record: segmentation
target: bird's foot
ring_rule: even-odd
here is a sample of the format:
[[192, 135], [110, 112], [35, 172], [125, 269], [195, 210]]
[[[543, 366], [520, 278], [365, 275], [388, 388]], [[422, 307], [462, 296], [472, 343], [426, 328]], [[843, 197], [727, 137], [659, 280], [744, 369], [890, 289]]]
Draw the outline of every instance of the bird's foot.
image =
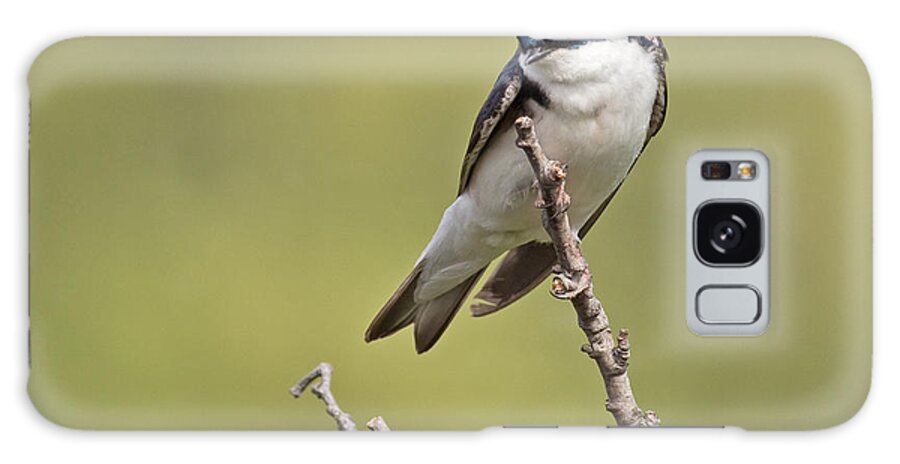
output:
[[587, 272], [577, 272], [574, 276], [563, 272], [554, 277], [551, 284], [551, 293], [555, 298], [569, 300], [574, 298], [591, 287], [591, 275]]

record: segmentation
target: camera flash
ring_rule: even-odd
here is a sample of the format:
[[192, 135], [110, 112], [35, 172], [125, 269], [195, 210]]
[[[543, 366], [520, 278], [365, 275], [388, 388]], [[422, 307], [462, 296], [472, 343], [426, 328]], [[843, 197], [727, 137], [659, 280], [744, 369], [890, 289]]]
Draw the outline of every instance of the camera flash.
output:
[[742, 180], [751, 180], [755, 178], [756, 174], [756, 167], [755, 163], [751, 162], [740, 162], [737, 167], [737, 171], [738, 177]]

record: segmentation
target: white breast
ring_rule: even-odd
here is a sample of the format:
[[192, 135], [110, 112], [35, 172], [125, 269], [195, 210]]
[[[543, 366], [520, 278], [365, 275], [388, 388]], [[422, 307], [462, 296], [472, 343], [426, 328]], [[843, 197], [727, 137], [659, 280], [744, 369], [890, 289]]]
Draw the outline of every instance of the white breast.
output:
[[[624, 178], [643, 145], [657, 88], [657, 70], [654, 58], [636, 43], [623, 39], [589, 43], [577, 49], [561, 49], [524, 68], [527, 78], [539, 84], [551, 103], [547, 109], [534, 105], [529, 109], [535, 118], [537, 133], [548, 156], [569, 163], [567, 189], [572, 199], [569, 215], [574, 227], [580, 227]], [[538, 215], [532, 205], [535, 197], [532, 172], [522, 152], [514, 146], [514, 132], [510, 130], [503, 134], [496, 134], [478, 162], [468, 189], [472, 221], [487, 232], [485, 239], [500, 247], [509, 247], [544, 236]]]

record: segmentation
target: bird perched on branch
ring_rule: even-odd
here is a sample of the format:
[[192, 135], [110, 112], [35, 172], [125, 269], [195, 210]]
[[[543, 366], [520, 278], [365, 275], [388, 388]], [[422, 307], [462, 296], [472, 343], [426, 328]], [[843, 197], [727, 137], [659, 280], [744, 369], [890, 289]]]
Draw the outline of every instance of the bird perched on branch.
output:
[[666, 49], [659, 37], [642, 36], [606, 40], [541, 40], [520, 36], [517, 51], [501, 72], [476, 119], [463, 163], [457, 199], [445, 211], [440, 225], [411, 272], [373, 320], [365, 334], [366, 342], [383, 338], [413, 323], [417, 353], [426, 352], [438, 340], [487, 266], [504, 252], [509, 251], [477, 295], [471, 312], [477, 316], [493, 313], [520, 299], [549, 275], [557, 257], [534, 206], [537, 188], [529, 162], [515, 144], [514, 120], [523, 114], [531, 117], [547, 155], [568, 164], [566, 190], [572, 198], [568, 212], [572, 227], [583, 238], [607, 206], [651, 138], [661, 129], [666, 111]]

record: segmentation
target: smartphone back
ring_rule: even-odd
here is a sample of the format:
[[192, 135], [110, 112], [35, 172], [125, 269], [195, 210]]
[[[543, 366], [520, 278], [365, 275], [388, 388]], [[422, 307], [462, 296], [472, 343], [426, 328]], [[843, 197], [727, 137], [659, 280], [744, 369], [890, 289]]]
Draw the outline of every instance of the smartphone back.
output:
[[[513, 38], [81, 38], [54, 44], [37, 58], [30, 74], [30, 395], [38, 409], [52, 421], [71, 427], [94, 429], [334, 429], [334, 423], [314, 397], [294, 399], [287, 389], [323, 360], [335, 367], [330, 387], [341, 407], [358, 419], [380, 415], [395, 429], [474, 430], [503, 425], [611, 426], [602, 379], [579, 347], [584, 341], [569, 304], [549, 297], [547, 281], [510, 307], [488, 317], [470, 318], [466, 304], [434, 349], [417, 356], [408, 330], [368, 345], [362, 338], [368, 323], [412, 268], [456, 194], [460, 168], [476, 115], [498, 74], [517, 47]], [[737, 426], [749, 429], [817, 429], [845, 422], [863, 405], [870, 384], [872, 347], [872, 111], [869, 79], [861, 59], [842, 44], [819, 38], [666, 37], [667, 118], [582, 246], [613, 328], [628, 327], [632, 354], [628, 371], [636, 399], [669, 426]], [[686, 322], [686, 165], [695, 151], [709, 149], [755, 149], [769, 159], [769, 318], [764, 332], [753, 336], [700, 336]]]

